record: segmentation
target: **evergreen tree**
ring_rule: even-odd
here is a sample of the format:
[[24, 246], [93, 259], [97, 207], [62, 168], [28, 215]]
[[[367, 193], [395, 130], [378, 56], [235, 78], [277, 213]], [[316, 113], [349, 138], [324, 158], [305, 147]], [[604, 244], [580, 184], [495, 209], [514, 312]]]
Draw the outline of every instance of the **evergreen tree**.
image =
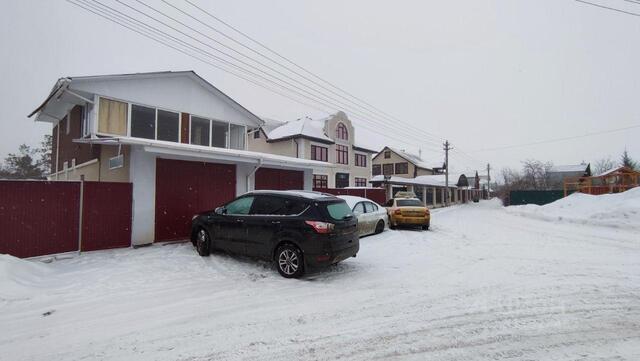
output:
[[636, 169], [639, 167], [638, 166], [637, 162], [632, 159], [628, 154], [626, 147], [621, 157], [621, 166], [622, 166], [628, 167], [632, 169]]

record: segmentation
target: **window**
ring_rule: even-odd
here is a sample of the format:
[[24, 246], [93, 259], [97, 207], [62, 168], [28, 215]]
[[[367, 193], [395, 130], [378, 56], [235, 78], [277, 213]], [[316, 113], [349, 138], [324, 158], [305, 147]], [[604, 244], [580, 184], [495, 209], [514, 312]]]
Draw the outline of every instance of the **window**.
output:
[[361, 167], [366, 167], [367, 165], [367, 156], [364, 154], [357, 154], [356, 152], [355, 157], [355, 165]]
[[395, 166], [395, 174], [408, 174], [408, 163], [406, 162], [402, 163], [396, 163]]
[[362, 178], [356, 177], [355, 180], [355, 186], [358, 187], [366, 187], [367, 185], [367, 180], [366, 178]]
[[328, 148], [314, 145], [311, 145], [311, 160], [314, 160], [326, 162], [328, 161]]
[[88, 115], [88, 105], [84, 105], [86, 106], [82, 106], [82, 136], [86, 136], [90, 134], [89, 122]]
[[271, 196], [260, 196], [256, 197], [251, 210], [251, 214], [260, 215], [297, 215], [303, 212], [307, 208], [307, 204], [303, 201]]
[[326, 208], [331, 218], [335, 220], [341, 220], [348, 217], [352, 215], [351, 210], [345, 201], [340, 201], [326, 204]]
[[215, 147], [226, 148], [227, 146], [227, 134], [229, 130], [229, 124], [215, 121], [212, 121], [212, 129], [211, 146]]
[[358, 202], [353, 209], [353, 213], [357, 215], [358, 214], [364, 214], [365, 212], [365, 207], [363, 202]]
[[227, 204], [225, 208], [226, 208], [227, 214], [244, 215], [248, 214], [251, 208], [254, 198], [254, 197], [249, 196], [247, 197], [243, 197], [233, 201], [231, 203]]
[[349, 187], [349, 174], [347, 173], [336, 173], [335, 178], [335, 187], [338, 188], [344, 188]]
[[336, 145], [336, 163], [341, 164], [348, 164], [348, 147], [343, 145]]
[[155, 131], [156, 111], [155, 109], [137, 105], [132, 105], [131, 114], [131, 136], [134, 137], [150, 139], [155, 139]]
[[260, 139], [260, 129], [258, 128], [259, 129], [255, 129], [253, 133], [253, 138], [256, 139]]
[[391, 151], [388, 150], [384, 152], [384, 158], [386, 159], [390, 159], [391, 157]]
[[394, 165], [393, 163], [389, 163], [387, 164], [383, 164], [383, 175], [393, 175], [394, 173]]
[[192, 144], [208, 146], [210, 145], [210, 120], [197, 117], [191, 117], [191, 127], [190, 125], [191, 132], [191, 136], [190, 143]]
[[344, 140], [348, 140], [348, 132], [346, 126], [342, 123], [338, 123], [338, 124], [336, 128], [336, 139]]
[[404, 199], [400, 200], [400, 199], [396, 201], [398, 207], [424, 207], [424, 205], [419, 200], [415, 199]]
[[382, 174], [381, 167], [381, 165], [377, 164], [373, 164], [372, 167], [372, 172], [373, 176], [376, 176]]
[[365, 203], [365, 207], [366, 213], [370, 213], [374, 212], [378, 210], [378, 206], [377, 205], [370, 202], [363, 202]]
[[328, 188], [328, 176], [326, 175], [320, 175], [314, 174], [313, 177], [313, 188], [321, 188], [325, 189]]
[[179, 142], [180, 128], [179, 113], [177, 113], [161, 110], [157, 110], [157, 139], [162, 140], [175, 142]]
[[71, 116], [71, 111], [67, 112], [65, 124], [66, 125], [66, 129], [65, 133], [68, 135], [70, 134]]
[[230, 124], [229, 129], [230, 127], [230, 140], [229, 147], [232, 149], [245, 150], [245, 126], [238, 125], [234, 124]]
[[100, 97], [98, 115], [98, 132], [102, 133], [118, 135], [127, 135], [127, 120], [128, 104], [126, 103], [116, 101], [103, 98]]

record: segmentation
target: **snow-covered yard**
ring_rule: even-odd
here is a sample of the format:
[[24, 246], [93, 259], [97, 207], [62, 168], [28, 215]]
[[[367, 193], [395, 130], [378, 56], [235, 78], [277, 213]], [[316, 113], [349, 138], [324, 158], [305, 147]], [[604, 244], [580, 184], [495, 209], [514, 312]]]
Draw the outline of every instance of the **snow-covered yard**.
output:
[[496, 360], [640, 360], [640, 203], [640, 191], [625, 196], [637, 203], [614, 217], [597, 216], [598, 222], [582, 222], [593, 215], [576, 214], [574, 206], [549, 206], [549, 218], [541, 207], [521, 207], [505, 210], [495, 200], [433, 211], [432, 231], [399, 230], [361, 239], [360, 255], [324, 272], [299, 280], [282, 279], [269, 264], [218, 254], [204, 260], [187, 244], [95, 252], [49, 264], [21, 261], [4, 255], [0, 260], [0, 360], [217, 360], [238, 359], [261, 360], [335, 359]]

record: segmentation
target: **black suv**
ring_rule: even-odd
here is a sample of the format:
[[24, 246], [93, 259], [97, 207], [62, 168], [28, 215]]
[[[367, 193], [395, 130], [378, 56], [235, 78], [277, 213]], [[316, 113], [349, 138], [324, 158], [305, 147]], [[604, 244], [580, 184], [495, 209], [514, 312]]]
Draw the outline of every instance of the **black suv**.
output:
[[201, 256], [208, 256], [213, 249], [276, 261], [279, 273], [285, 278], [297, 278], [303, 275], [306, 270], [331, 265], [355, 256], [359, 250], [359, 241], [357, 229], [357, 220], [344, 200], [327, 194], [304, 191], [254, 191], [246, 194], [212, 211], [205, 212], [193, 217], [192, 224], [191, 240]]

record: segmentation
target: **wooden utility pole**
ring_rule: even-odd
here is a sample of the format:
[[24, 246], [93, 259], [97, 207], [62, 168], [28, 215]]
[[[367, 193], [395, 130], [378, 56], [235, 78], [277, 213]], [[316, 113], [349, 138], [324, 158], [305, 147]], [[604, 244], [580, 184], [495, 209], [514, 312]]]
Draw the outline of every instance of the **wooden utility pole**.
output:
[[449, 172], [449, 167], [448, 156], [449, 150], [453, 149], [450, 145], [450, 144], [447, 139], [443, 145], [443, 149], [445, 150], [445, 189], [445, 197], [444, 201], [446, 206], [450, 205], [449, 204], [449, 178], [448, 180]]
[[487, 199], [490, 199], [490, 179], [491, 181], [490, 172], [490, 165], [488, 162], [487, 167]]

